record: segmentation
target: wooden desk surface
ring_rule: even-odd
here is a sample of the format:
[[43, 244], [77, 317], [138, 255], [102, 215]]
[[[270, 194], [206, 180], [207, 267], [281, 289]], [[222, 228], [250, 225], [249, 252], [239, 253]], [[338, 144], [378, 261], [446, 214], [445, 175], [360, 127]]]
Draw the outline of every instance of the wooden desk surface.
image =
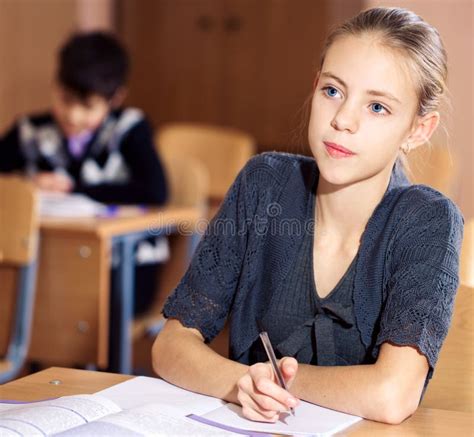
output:
[[[0, 400], [13, 400], [32, 401], [69, 395], [94, 393], [132, 378], [134, 376], [109, 373], [57, 367], [52, 367], [31, 375], [21, 378], [0, 386]], [[51, 383], [51, 381], [60, 381], [60, 384]]]
[[[67, 395], [86, 393], [93, 393], [132, 378], [134, 376], [63, 368], [53, 367], [48, 369], [0, 386], [0, 399], [19, 400], [36, 400]], [[433, 437], [450, 435], [459, 436], [465, 436], [472, 435], [473, 423], [473, 415], [470, 413], [435, 409], [419, 408], [415, 414], [400, 425], [393, 426], [365, 420], [338, 434], [348, 436], [361, 436], [374, 435], [387, 437], [392, 436], [401, 436], [405, 437], [427, 435]], [[61, 381], [59, 385], [50, 384], [55, 380]]]
[[138, 207], [130, 206], [120, 207], [117, 213], [109, 217], [67, 218], [43, 217], [41, 219], [40, 225], [42, 233], [75, 233], [92, 234], [104, 237], [110, 237], [121, 234], [179, 224], [181, 230], [190, 231], [199, 219], [203, 218], [203, 213], [199, 208], [193, 207], [181, 207], [169, 206], [162, 208], [151, 208], [144, 211]]

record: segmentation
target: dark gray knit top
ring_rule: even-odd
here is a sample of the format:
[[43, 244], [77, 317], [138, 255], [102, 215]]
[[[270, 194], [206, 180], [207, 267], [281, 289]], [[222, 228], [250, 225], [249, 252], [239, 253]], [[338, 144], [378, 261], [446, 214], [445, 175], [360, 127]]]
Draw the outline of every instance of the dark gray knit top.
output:
[[[252, 346], [258, 338], [258, 322], [269, 316], [273, 298], [293, 270], [295, 261], [305, 242], [313, 236], [314, 220], [308, 209], [312, 191], [318, 178], [318, 170], [313, 158], [279, 153], [266, 153], [252, 158], [241, 172], [228, 193], [219, 212], [210, 224], [185, 275], [165, 305], [164, 316], [179, 319], [185, 326], [197, 328], [208, 342], [223, 328], [226, 318], [230, 318], [230, 357], [246, 364], [252, 363]], [[458, 286], [458, 269], [463, 220], [458, 208], [442, 194], [426, 186], [410, 185], [400, 168], [396, 164], [385, 195], [373, 213], [362, 236], [358, 254], [353, 266], [352, 306], [355, 325], [367, 354], [359, 356], [359, 363], [377, 359], [380, 345], [385, 342], [414, 346], [427, 357], [431, 374], [450, 323], [455, 294]], [[313, 335], [314, 330], [299, 329], [297, 322], [290, 335]], [[328, 302], [324, 311], [331, 319], [337, 311]], [[344, 335], [344, 331], [337, 330], [336, 335]], [[302, 352], [292, 349], [296, 355]]]
[[[285, 356], [295, 357], [300, 363], [323, 365], [347, 365], [373, 361], [372, 357], [366, 357], [367, 349], [363, 344], [356, 326], [352, 299], [356, 258], [351, 262], [350, 266], [331, 292], [324, 298], [319, 298], [314, 280], [313, 257], [313, 237], [309, 234], [303, 241], [286, 278], [273, 293], [268, 309], [260, 321], [260, 328], [268, 332], [278, 358]], [[268, 359], [262, 343], [259, 338], [248, 350], [248, 362], [264, 362]], [[307, 210], [307, 218], [315, 217], [315, 189], [308, 193], [311, 197]]]

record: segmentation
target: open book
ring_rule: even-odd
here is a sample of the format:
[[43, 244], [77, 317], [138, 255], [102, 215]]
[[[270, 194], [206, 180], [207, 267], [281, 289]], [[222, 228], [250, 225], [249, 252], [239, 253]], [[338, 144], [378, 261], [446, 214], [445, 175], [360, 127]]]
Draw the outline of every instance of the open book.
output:
[[236, 435], [224, 430], [205, 425], [186, 417], [180, 417], [180, 413], [159, 403], [145, 405], [127, 410], [123, 410], [114, 402], [100, 395], [79, 395], [62, 397], [58, 399], [24, 404], [0, 404], [0, 433], [1, 437], [72, 436], [172, 436], [182, 435], [203, 436], [215, 436]]
[[240, 407], [215, 398], [191, 392], [175, 386], [157, 378], [137, 377], [92, 395], [69, 396], [51, 400], [18, 405], [0, 404], [0, 436], [46, 436], [50, 435], [69, 436], [124, 436], [167, 436], [188, 435], [199, 436], [256, 435], [256, 433], [310, 436], [324, 436], [333, 434], [361, 420], [357, 417], [324, 408], [304, 402], [296, 409], [295, 416], [281, 414], [280, 419], [277, 423], [268, 423], [254, 422], [243, 418]]
[[96, 201], [82, 194], [75, 193], [71, 194], [55, 193], [41, 191], [39, 196], [40, 214], [42, 216], [69, 218], [74, 218], [91, 217], [103, 215], [107, 212], [107, 206]]

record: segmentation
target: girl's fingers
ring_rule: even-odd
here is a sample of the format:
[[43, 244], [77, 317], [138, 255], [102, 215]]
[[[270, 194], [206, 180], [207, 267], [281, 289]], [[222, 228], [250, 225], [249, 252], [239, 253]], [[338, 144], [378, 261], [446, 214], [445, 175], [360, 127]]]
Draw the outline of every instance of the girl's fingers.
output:
[[269, 410], [285, 411], [292, 407], [296, 406], [298, 401], [287, 391], [276, 383], [273, 379], [273, 371], [268, 363], [259, 363], [249, 368], [249, 373], [254, 385], [253, 390], [248, 390], [255, 401], [263, 408]]
[[292, 357], [285, 357], [280, 360], [279, 365], [283, 376], [286, 382], [288, 388], [290, 388], [296, 376], [298, 369], [298, 363], [296, 359]]
[[238, 398], [242, 406], [243, 415], [247, 418], [251, 420], [263, 421], [268, 422], [274, 422], [278, 419], [279, 415], [277, 411], [273, 410], [266, 410], [261, 408], [252, 398], [248, 393], [240, 392]]
[[[250, 373], [248, 373], [238, 381], [238, 396], [245, 396], [242, 400], [239, 398], [242, 406], [247, 399], [247, 395], [251, 399], [253, 404], [257, 406], [256, 409], [261, 412], [264, 411], [272, 411], [274, 414], [278, 411], [283, 411], [287, 409], [285, 405], [268, 396], [260, 391]], [[269, 386], [275, 383], [265, 377], [261, 377], [267, 380]], [[263, 386], [263, 383], [259, 384]]]

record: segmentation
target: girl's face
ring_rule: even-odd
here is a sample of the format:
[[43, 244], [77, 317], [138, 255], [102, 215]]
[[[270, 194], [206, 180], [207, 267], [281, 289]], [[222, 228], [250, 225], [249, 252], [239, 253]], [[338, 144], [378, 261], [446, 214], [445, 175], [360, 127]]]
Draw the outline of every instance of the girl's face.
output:
[[406, 142], [413, 129], [418, 103], [414, 84], [406, 66], [405, 59], [395, 52], [380, 45], [372, 34], [364, 36], [347, 36], [336, 40], [329, 49], [314, 89], [309, 127], [309, 143], [322, 177], [330, 184], [339, 185], [353, 184], [371, 179], [382, 181], [388, 180], [394, 163], [400, 151], [400, 147]]

